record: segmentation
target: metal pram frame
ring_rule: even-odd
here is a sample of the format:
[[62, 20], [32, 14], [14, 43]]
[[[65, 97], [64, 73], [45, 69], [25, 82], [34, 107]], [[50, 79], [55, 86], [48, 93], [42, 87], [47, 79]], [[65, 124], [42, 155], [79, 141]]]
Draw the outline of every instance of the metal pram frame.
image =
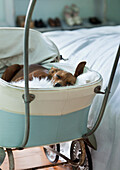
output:
[[[13, 149], [11, 148], [6, 148], [7, 154], [8, 152], [9, 162], [9, 168], [10, 170], [14, 170], [15, 166], [14, 165], [14, 160], [12, 151], [18, 149], [18, 150], [23, 149], [26, 145], [28, 141], [29, 136], [30, 124], [30, 111], [29, 106], [31, 101], [32, 102], [33, 101], [35, 97], [34, 94], [30, 94], [29, 91], [28, 72], [29, 54], [28, 50], [29, 44], [29, 30], [30, 22], [33, 11], [36, 1], [37, 0], [30, 0], [29, 6], [27, 11], [25, 23], [24, 40], [24, 70], [25, 88], [25, 94], [23, 94], [23, 97], [25, 105], [25, 128], [24, 137], [22, 143], [22, 145], [18, 148]], [[99, 86], [94, 89], [94, 91], [95, 93], [104, 94], [104, 98], [102, 104], [101, 109], [99, 113], [98, 117], [92, 129], [91, 130], [89, 129], [87, 133], [83, 135], [81, 139], [79, 140], [85, 141], [86, 144], [94, 149], [97, 149], [97, 146], [96, 141], [94, 135], [94, 133], [98, 127], [102, 119], [106, 106], [109, 95], [113, 81], [117, 66], [119, 60], [120, 52], [120, 45], [115, 59], [115, 61], [113, 67], [108, 85], [104, 92], [101, 92], [101, 87]], [[47, 165], [39, 167], [38, 168], [45, 168], [53, 166], [57, 166], [65, 164], [71, 164], [73, 167], [73, 169], [77, 169], [78, 166], [82, 164], [80, 159], [80, 161], [78, 162], [76, 162], [68, 158], [64, 155], [55, 150], [50, 147], [46, 147], [47, 151], [48, 150], [50, 149], [51, 151], [65, 159], [67, 161], [60, 163], [54, 163], [51, 165]], [[0, 148], [1, 156], [1, 164], [4, 160], [5, 156], [5, 152], [3, 148]], [[85, 157], [86, 156], [82, 156], [84, 157], [82, 161], [84, 161]], [[37, 168], [37, 167], [35, 168], [36, 170]]]

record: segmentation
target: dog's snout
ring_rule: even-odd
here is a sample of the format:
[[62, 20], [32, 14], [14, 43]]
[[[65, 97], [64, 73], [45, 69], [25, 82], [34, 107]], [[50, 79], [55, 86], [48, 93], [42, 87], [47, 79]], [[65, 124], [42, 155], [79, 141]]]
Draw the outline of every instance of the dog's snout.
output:
[[59, 83], [57, 83], [53, 86], [56, 87], [60, 87], [63, 86]]

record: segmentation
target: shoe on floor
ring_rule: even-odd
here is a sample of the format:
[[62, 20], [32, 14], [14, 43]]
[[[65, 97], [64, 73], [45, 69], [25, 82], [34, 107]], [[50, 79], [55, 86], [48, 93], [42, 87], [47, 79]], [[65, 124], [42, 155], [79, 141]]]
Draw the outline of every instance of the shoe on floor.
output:
[[56, 27], [56, 25], [54, 19], [50, 18], [48, 20], [48, 24], [52, 27]]
[[72, 10], [69, 6], [65, 6], [64, 9], [63, 13], [65, 21], [67, 24], [67, 25], [72, 26], [75, 24], [72, 16]]
[[40, 28], [46, 27], [46, 26], [42, 19], [38, 20], [35, 20], [34, 23], [35, 27]]
[[76, 26], [77, 25], [81, 25], [82, 24], [82, 20], [80, 16], [79, 15], [79, 8], [76, 4], [72, 4], [71, 6], [73, 19]]
[[80, 16], [79, 17], [78, 13], [74, 13], [73, 18], [75, 25], [81, 25], [82, 24], [82, 20]]
[[56, 27], [60, 27], [61, 26], [61, 22], [59, 18], [57, 16], [54, 21], [56, 26]]
[[95, 25], [100, 24], [103, 23], [96, 17], [91, 17], [90, 16], [89, 21], [91, 24], [97, 24]]

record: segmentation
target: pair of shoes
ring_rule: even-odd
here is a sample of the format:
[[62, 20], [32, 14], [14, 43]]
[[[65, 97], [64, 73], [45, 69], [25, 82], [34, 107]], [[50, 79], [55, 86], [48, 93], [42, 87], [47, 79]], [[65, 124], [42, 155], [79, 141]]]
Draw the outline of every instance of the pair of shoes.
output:
[[65, 6], [64, 9], [64, 17], [67, 24], [67, 25], [71, 26], [76, 25], [81, 25], [82, 24], [82, 20], [79, 15], [79, 8], [76, 6], [78, 5], [72, 4], [70, 8], [70, 6]]
[[[16, 25], [19, 27], [24, 27], [25, 25], [25, 17], [27, 16], [17, 16], [16, 21]], [[30, 21], [30, 28], [34, 28], [34, 22], [32, 21]]]
[[48, 24], [52, 27], [57, 27], [61, 26], [61, 22], [59, 18], [57, 16], [55, 19], [49, 18], [48, 20]]
[[38, 20], [35, 20], [34, 23], [35, 27], [40, 28], [46, 27], [46, 25], [43, 21], [42, 19]]
[[95, 25], [100, 24], [103, 23], [96, 17], [91, 17], [90, 16], [89, 21], [91, 24], [97, 24]]

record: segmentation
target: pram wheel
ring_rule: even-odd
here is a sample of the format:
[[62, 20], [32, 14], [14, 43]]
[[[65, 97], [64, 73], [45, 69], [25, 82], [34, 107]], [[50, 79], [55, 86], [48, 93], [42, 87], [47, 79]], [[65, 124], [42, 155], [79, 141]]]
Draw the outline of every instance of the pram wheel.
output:
[[94, 169], [92, 167], [92, 160], [90, 152], [88, 147], [86, 143], [82, 140], [75, 140], [77, 141], [73, 141], [71, 145], [70, 154], [71, 160], [72, 160], [77, 163], [78, 163], [78, 166], [77, 167], [73, 167], [73, 170], [90, 170]]
[[[50, 150], [46, 148], [44, 148], [45, 155], [47, 156], [48, 160], [52, 163], [57, 163], [59, 159], [59, 156], [54, 153]], [[49, 147], [50, 147], [55, 150], [55, 151], [60, 152], [60, 144], [56, 144], [52, 145], [49, 145]]]

